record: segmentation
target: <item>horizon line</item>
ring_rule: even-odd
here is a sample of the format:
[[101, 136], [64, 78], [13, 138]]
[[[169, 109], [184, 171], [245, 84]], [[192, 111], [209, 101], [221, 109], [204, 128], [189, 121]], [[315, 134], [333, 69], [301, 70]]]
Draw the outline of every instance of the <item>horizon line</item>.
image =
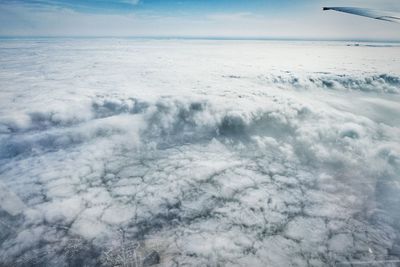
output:
[[96, 36], [84, 35], [0, 35], [0, 39], [68, 39], [113, 39], [111, 38], [120, 39], [157, 39], [164, 40], [168, 39], [189, 40], [233, 40], [276, 41], [338, 41], [361, 42], [385, 42], [396, 43], [400, 42], [400, 39], [381, 39], [359, 38], [328, 38], [306, 37], [278, 37], [256, 36], [192, 36], [170, 35], [147, 35], [133, 35], [129, 36], [121, 35], [123, 36], [114, 35], [100, 35]]

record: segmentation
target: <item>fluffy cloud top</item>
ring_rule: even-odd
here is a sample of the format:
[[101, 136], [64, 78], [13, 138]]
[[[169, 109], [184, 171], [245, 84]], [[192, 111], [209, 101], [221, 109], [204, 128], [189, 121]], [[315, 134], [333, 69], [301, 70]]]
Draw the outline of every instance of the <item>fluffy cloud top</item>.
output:
[[8, 200], [0, 202], [0, 264], [70, 266], [78, 265], [97, 266], [172, 264], [178, 262], [183, 265], [234, 265], [243, 266], [340, 265], [355, 261], [399, 262], [399, 211], [400, 133], [399, 108], [400, 62], [397, 58], [399, 47], [392, 44], [367, 44], [352, 46], [342, 43], [326, 43], [234, 41], [199, 41], [99, 39], [39, 39], [0, 41], [1, 76], [0, 119], [0, 194]]

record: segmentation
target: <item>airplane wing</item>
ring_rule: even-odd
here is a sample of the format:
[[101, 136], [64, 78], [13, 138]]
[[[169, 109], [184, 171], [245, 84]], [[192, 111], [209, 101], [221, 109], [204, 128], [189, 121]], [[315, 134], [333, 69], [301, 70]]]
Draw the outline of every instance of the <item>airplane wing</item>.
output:
[[324, 7], [323, 10], [331, 10], [348, 13], [361, 16], [369, 17], [375, 19], [393, 22], [400, 23], [400, 12], [396, 12], [382, 11], [364, 8], [350, 7]]

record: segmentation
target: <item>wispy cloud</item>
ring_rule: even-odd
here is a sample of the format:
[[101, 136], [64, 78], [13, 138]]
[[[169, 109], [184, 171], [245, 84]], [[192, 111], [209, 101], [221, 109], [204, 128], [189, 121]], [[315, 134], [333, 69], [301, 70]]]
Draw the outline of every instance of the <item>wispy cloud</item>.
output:
[[210, 14], [206, 16], [209, 19], [219, 21], [233, 21], [242, 20], [251, 19], [257, 16], [256, 14], [249, 12], [239, 12], [235, 13], [216, 13]]
[[66, 8], [82, 12], [91, 12], [95, 11], [100, 12], [108, 12], [117, 11], [121, 12], [127, 9], [131, 9], [140, 3], [140, 0], [117, 0], [107, 1], [103, 0], [97, 1], [77, 1], [55, 0], [5, 0], [0, 4], [5, 5], [15, 5], [28, 6], [38, 8]]

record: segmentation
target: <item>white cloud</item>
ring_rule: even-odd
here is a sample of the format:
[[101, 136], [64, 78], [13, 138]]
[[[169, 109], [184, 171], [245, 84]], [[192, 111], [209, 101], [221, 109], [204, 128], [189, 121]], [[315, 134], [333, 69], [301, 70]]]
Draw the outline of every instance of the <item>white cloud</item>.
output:
[[212, 20], [223, 21], [236, 21], [246, 19], [250, 19], [255, 17], [256, 16], [254, 13], [248, 12], [240, 12], [238, 13], [216, 13], [208, 15], [206, 17]]
[[178, 262], [184, 265], [212, 265], [216, 263], [235, 263], [254, 266], [332, 264], [353, 259], [364, 260], [376, 259], [399, 258], [389, 250], [397, 247], [398, 221], [398, 174], [400, 170], [400, 121], [398, 117], [400, 63], [396, 58], [399, 48], [396, 44], [349, 46], [345, 43], [293, 42], [100, 39], [1, 40], [0, 155], [1, 191], [16, 202], [0, 204], [1, 227], [0, 264], [9, 265], [15, 261], [55, 266], [78, 263], [90, 266], [121, 265], [120, 259], [136, 262], [160, 259], [163, 264]]
[[139, 4], [140, 0], [122, 0], [121, 2], [127, 3], [135, 5]]

